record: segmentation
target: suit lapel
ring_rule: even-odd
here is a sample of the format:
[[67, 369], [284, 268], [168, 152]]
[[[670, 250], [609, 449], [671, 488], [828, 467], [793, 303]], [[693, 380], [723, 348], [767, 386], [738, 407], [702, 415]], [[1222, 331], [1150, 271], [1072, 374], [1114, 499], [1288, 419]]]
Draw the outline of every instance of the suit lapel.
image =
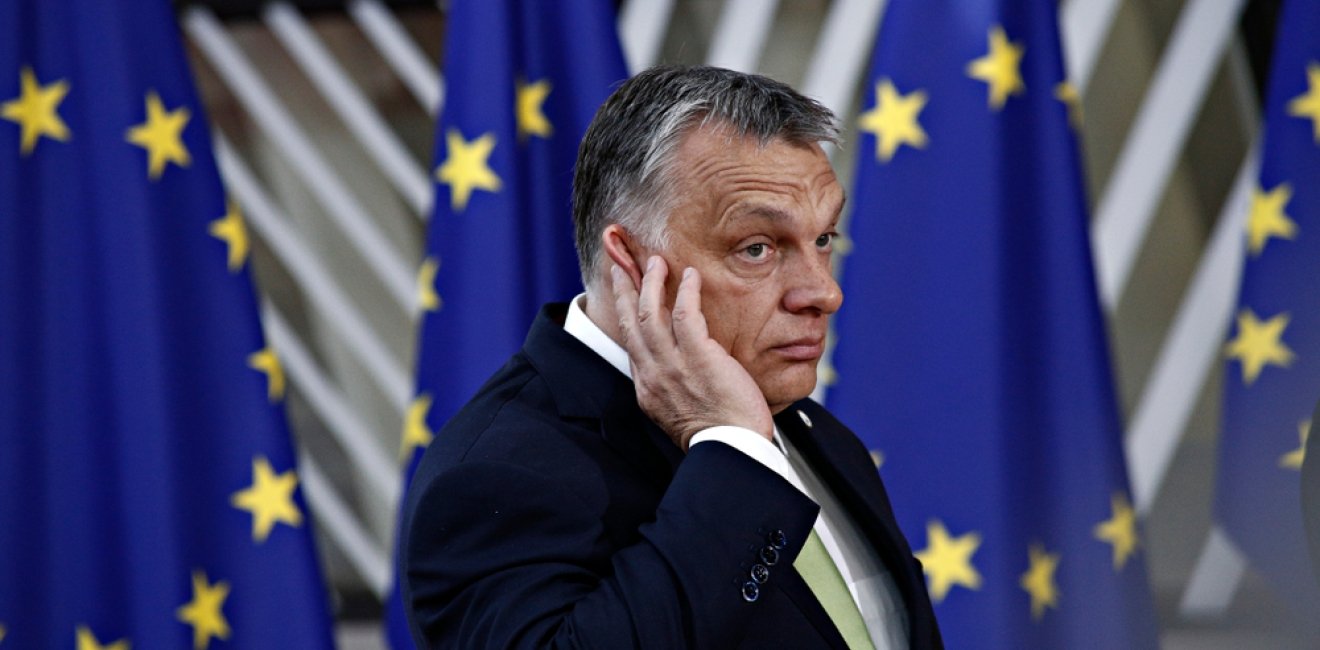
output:
[[927, 647], [921, 641], [927, 637], [925, 622], [933, 616], [925, 589], [925, 578], [912, 560], [912, 553], [895, 520], [877, 471], [855, 447], [859, 445], [854, 436], [814, 402], [802, 400], [776, 416], [776, 423], [844, 508], [872, 545], [897, 586], [909, 615], [911, 638], [914, 647]]
[[814, 422], [810, 430], [798, 413], [807, 411], [794, 405], [777, 416], [776, 422], [798, 451], [846, 509], [848, 514], [859, 526], [870, 541], [878, 547], [889, 570], [898, 578], [906, 573], [903, 567], [890, 567], [892, 558], [910, 555], [887, 503], [864, 497], [864, 492], [872, 494], [883, 490], [874, 467], [865, 467], [858, 471], [855, 453], [849, 454], [841, 436], [848, 433]]

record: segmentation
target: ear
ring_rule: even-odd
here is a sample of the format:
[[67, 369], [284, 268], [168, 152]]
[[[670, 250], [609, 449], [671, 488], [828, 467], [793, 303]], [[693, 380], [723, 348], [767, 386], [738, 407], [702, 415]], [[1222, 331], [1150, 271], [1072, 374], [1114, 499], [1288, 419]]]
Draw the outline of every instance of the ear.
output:
[[606, 226], [602, 233], [602, 245], [605, 252], [614, 264], [621, 268], [632, 280], [636, 289], [640, 290], [642, 278], [642, 264], [640, 258], [644, 253], [636, 244], [626, 230], [618, 223]]

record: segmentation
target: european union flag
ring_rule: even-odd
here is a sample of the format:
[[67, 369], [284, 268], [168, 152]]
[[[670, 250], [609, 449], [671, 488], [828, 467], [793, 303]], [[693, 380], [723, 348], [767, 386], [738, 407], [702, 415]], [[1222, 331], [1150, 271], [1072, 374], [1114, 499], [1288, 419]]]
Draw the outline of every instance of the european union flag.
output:
[[1311, 575], [1300, 509], [1300, 474], [1313, 406], [1320, 397], [1320, 295], [1315, 284], [1320, 275], [1320, 142], [1320, 12], [1317, 0], [1289, 0], [1281, 9], [1266, 102], [1264, 140], [1259, 184], [1252, 193], [1245, 243], [1245, 264], [1235, 321], [1227, 343], [1216, 508], [1216, 516], [1228, 536], [1287, 602], [1309, 622], [1320, 607], [1320, 591]]
[[[425, 311], [420, 334], [417, 396], [406, 414], [402, 453], [410, 479], [416, 462], [433, 435], [520, 346], [542, 303], [567, 300], [582, 290], [573, 239], [570, 184], [578, 145], [595, 111], [616, 84], [627, 78], [617, 34], [613, 5], [607, 0], [454, 0], [448, 15], [444, 65], [448, 100], [436, 130], [435, 166], [436, 196], [425, 258], [419, 277], [421, 306]], [[393, 648], [412, 647], [396, 584], [390, 607], [388, 632]]]
[[882, 21], [858, 127], [861, 139], [849, 232], [857, 252], [843, 261], [844, 307], [837, 320], [836, 383], [829, 391], [829, 404], [877, 453], [899, 520], [925, 570], [944, 637], [951, 648], [1155, 648], [1154, 614], [1141, 553], [1141, 538], [1128, 490], [1103, 320], [1093, 275], [1076, 133], [1080, 115], [1076, 91], [1066, 83], [1060, 52], [1055, 3], [1002, 0], [892, 0]]
[[329, 647], [332, 642], [327, 604], [280, 399], [285, 387], [277, 356], [264, 342], [246, 264], [248, 240], [239, 209], [225, 199], [211, 151], [206, 117], [195, 93], [170, 2], [41, 1], [0, 3], [0, 283], [0, 637], [5, 648], [259, 647]]

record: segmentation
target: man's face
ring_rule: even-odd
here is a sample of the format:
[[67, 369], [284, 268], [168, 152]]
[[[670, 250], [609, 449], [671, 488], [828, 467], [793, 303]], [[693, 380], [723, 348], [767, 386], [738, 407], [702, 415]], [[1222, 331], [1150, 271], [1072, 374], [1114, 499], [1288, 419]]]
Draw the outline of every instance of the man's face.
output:
[[776, 140], [762, 148], [754, 138], [735, 138], [719, 127], [703, 127], [687, 135], [675, 158], [677, 203], [668, 220], [669, 249], [660, 253], [670, 265], [669, 302], [671, 306], [683, 267], [697, 268], [702, 278], [702, 308], [711, 335], [750, 373], [775, 413], [811, 393], [816, 383], [816, 366], [824, 350], [828, 316], [839, 308], [843, 296], [831, 273], [831, 251], [844, 196], [827, 158], [819, 145], [799, 146]]

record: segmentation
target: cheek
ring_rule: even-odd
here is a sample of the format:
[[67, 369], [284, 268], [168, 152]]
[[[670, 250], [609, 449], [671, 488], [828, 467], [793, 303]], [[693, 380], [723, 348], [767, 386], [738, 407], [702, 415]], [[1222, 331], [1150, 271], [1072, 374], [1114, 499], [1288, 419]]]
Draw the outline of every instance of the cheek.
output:
[[746, 361], [740, 351], [742, 338], [740, 334], [740, 325], [737, 313], [724, 309], [720, 304], [708, 308], [705, 296], [703, 296], [703, 310], [706, 315], [709, 335], [735, 358], [746, 365]]
[[754, 371], [762, 349], [774, 342], [774, 322], [778, 309], [780, 293], [772, 283], [737, 277], [722, 268], [702, 268], [703, 287], [702, 292], [702, 310], [706, 317], [710, 336], [748, 369]]
[[743, 358], [743, 351], [749, 339], [745, 330], [746, 317], [742, 298], [724, 286], [713, 282], [706, 282], [703, 275], [702, 310], [706, 318], [709, 335], [733, 356], [745, 365], [748, 359]]
[[752, 368], [759, 362], [764, 363], [763, 357], [766, 348], [777, 343], [776, 326], [777, 303], [772, 301], [772, 293], [766, 290], [753, 288], [739, 298], [736, 308], [729, 311], [726, 316], [729, 326], [730, 348], [735, 356], [747, 367]]

